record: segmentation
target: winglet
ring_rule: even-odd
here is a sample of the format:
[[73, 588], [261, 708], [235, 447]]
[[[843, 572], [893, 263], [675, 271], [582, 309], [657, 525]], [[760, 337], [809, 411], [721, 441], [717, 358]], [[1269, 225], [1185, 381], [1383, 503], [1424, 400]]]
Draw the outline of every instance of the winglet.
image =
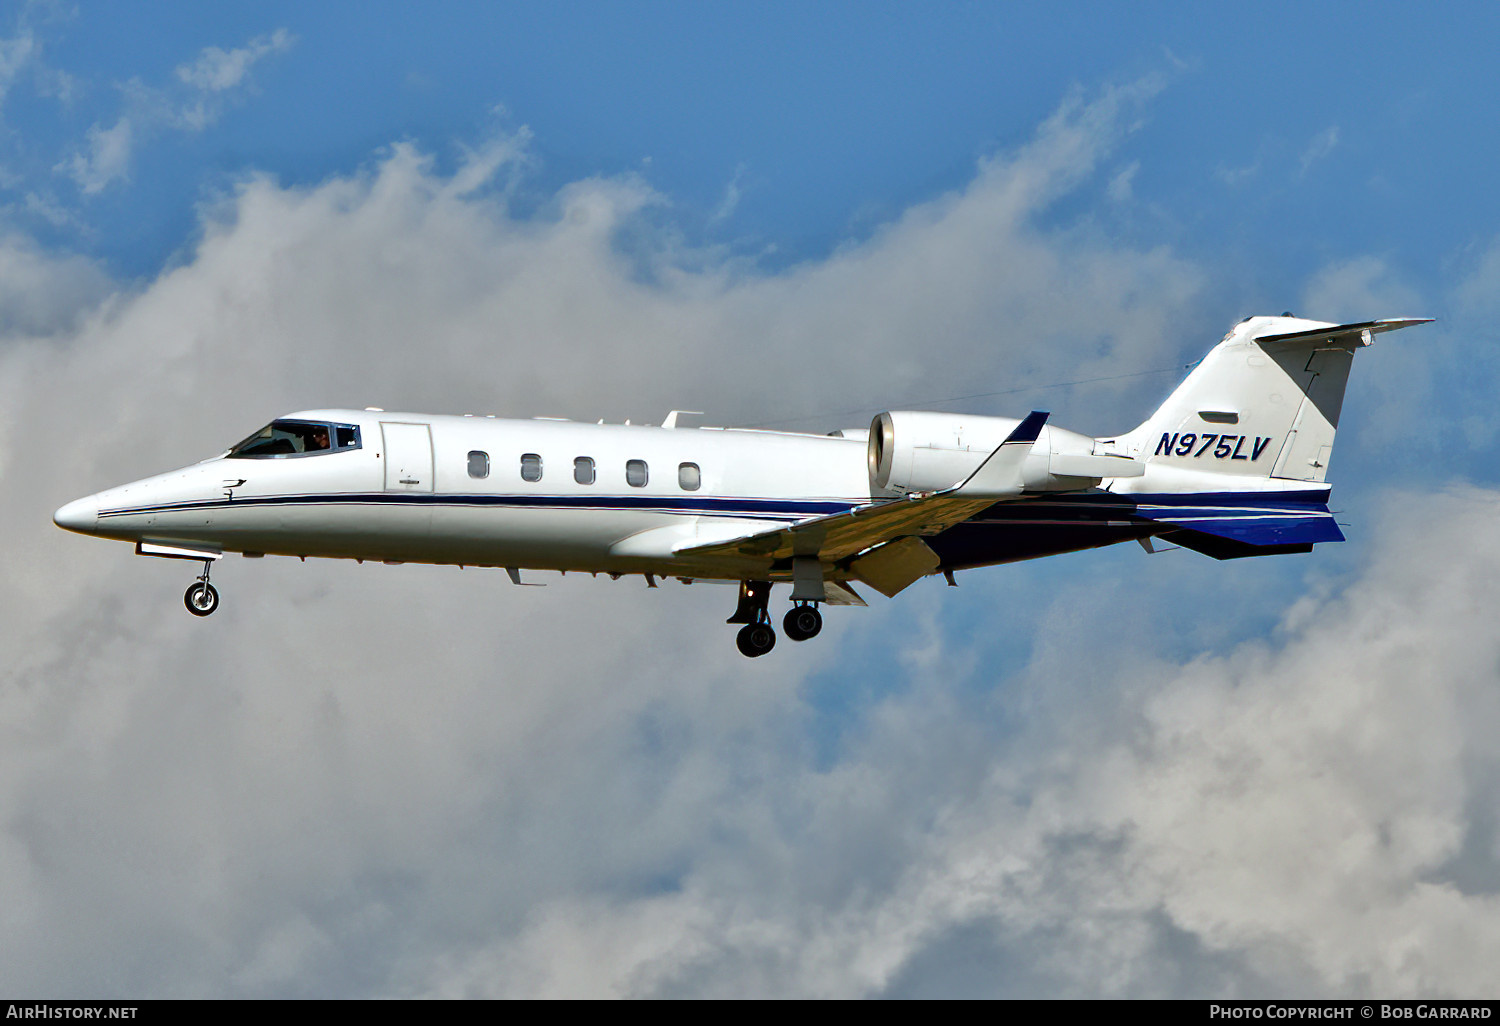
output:
[[1022, 467], [1050, 414], [1043, 411], [1031, 411], [974, 473], [951, 493], [961, 497], [1005, 497], [1019, 495], [1023, 488]]

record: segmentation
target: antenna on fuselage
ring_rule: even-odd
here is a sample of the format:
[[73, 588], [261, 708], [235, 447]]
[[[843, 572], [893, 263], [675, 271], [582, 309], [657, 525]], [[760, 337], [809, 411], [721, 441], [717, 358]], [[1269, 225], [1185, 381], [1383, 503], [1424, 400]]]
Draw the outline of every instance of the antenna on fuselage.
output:
[[684, 414], [691, 416], [700, 416], [704, 415], [704, 411], [677, 410], [673, 409], [666, 417], [660, 426], [669, 429], [676, 429], [679, 415]]

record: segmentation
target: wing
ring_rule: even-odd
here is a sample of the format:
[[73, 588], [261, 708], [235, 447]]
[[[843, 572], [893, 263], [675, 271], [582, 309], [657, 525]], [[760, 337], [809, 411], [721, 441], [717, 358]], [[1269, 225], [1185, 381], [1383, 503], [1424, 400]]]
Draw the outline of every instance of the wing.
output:
[[731, 540], [679, 548], [673, 555], [681, 559], [753, 557], [772, 561], [802, 557], [816, 557], [823, 563], [846, 564], [853, 574], [889, 596], [937, 568], [938, 558], [921, 540], [965, 520], [1000, 501], [1021, 497], [1023, 486], [1022, 468], [1049, 414], [1033, 410], [965, 482], [945, 490], [860, 506], [845, 512], [806, 520], [792, 526], [768, 529]]

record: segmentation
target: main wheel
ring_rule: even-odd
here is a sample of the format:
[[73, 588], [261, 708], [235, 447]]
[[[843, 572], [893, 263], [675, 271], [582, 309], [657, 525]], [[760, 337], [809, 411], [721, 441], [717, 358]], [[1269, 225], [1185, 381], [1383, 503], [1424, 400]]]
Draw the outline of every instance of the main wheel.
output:
[[747, 625], [737, 633], [736, 642], [738, 649], [743, 655], [753, 658], [766, 654], [775, 646], [776, 635], [770, 624], [756, 623]]
[[784, 630], [788, 637], [795, 641], [807, 640], [817, 635], [822, 627], [822, 615], [813, 605], [795, 606], [786, 613], [783, 623]]
[[201, 617], [210, 615], [219, 607], [219, 596], [217, 590], [210, 584], [199, 581], [191, 585], [187, 590], [184, 596], [184, 603], [189, 612]]

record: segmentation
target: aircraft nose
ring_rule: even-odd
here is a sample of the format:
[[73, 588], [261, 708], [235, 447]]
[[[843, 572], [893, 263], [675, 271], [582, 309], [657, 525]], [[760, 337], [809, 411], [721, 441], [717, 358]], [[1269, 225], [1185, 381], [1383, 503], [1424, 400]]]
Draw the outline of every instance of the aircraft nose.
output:
[[68, 503], [55, 512], [54, 521], [59, 527], [72, 531], [91, 534], [96, 528], [98, 509], [98, 501], [91, 496]]

